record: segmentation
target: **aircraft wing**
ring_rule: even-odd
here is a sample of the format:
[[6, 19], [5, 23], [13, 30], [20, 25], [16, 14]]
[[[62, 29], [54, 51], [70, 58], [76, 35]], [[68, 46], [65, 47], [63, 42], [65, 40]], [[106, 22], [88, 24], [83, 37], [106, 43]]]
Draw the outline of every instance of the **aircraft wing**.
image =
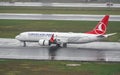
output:
[[68, 39], [64, 37], [57, 37], [53, 34], [50, 39], [50, 42], [53, 43], [60, 44], [67, 43], [67, 41]]

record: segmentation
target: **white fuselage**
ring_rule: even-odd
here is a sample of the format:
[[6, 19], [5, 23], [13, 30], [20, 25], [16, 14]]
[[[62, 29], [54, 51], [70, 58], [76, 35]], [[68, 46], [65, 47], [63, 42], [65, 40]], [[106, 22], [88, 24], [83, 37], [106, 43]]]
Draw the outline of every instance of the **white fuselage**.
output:
[[37, 42], [42, 39], [47, 40], [49, 40], [54, 33], [54, 38], [55, 38], [61, 42], [66, 43], [84, 43], [91, 42], [102, 39], [97, 37], [98, 35], [91, 34], [81, 33], [77, 33], [67, 32], [69, 33], [61, 32], [24, 32], [16, 36], [16, 40], [17, 39], [21, 41], [32, 42]]

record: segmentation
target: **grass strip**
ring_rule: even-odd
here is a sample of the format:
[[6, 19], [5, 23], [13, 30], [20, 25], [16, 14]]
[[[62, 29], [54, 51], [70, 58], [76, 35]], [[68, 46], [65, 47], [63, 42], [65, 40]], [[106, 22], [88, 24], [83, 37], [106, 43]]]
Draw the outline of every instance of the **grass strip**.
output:
[[6, 7], [8, 6], [0, 6], [0, 13], [33, 13], [37, 14], [35, 13], [40, 14], [94, 14], [92, 15], [96, 14], [100, 14], [103, 15], [107, 14], [114, 15], [120, 15], [120, 9], [118, 8], [94, 8], [82, 7], [84, 8], [80, 7], [75, 7], [77, 8], [73, 7], [68, 8], [70, 7], [21, 7], [17, 6], [17, 7], [12, 6]]
[[[3, 75], [27, 75], [25, 74], [30, 75], [102, 75], [100, 74], [105, 75], [119, 75], [120, 73], [120, 63], [115, 63], [99, 62], [77, 62], [71, 61], [73, 62], [69, 61], [46, 61], [30, 60], [7, 60], [1, 59], [0, 62], [0, 74]], [[80, 66], [73, 67], [67, 66], [65, 65], [67, 64], [80, 64]]]

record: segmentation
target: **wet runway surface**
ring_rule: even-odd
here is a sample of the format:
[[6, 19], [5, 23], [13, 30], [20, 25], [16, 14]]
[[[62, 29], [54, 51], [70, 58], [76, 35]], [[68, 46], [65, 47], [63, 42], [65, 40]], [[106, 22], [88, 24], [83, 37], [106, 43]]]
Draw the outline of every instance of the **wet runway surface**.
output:
[[48, 59], [48, 50], [44, 48], [32, 47], [0, 47], [0, 58], [4, 58], [13, 59], [37, 59], [41, 60], [39, 59], [45, 59], [43, 60]]
[[[81, 61], [115, 61], [119, 62], [120, 60], [120, 43], [116, 43], [112, 42], [108, 43], [102, 42], [98, 42], [89, 44], [79, 45], [68, 45], [68, 48], [60, 48], [56, 49], [55, 47], [51, 48], [47, 47], [42, 47], [40, 46], [36, 43], [27, 43], [28, 46], [26, 47], [22, 47], [22, 43], [21, 43], [18, 41], [14, 39], [1, 39], [0, 42], [0, 58], [11, 59], [26, 59], [43, 60], [64, 60]], [[93, 45], [94, 44], [98, 44], [98, 43], [106, 45], [105, 47], [104, 45], [104, 49], [102, 45], [101, 46]], [[110, 48], [107, 47], [111, 46], [110, 47]], [[8, 44], [5, 44], [6, 43]], [[111, 47], [112, 46], [114, 47]]]
[[49, 48], [43, 47], [45, 48], [39, 47], [0, 47], [0, 58], [15, 59], [29, 59], [44, 60], [66, 60], [81, 61], [120, 61], [120, 50], [105, 50], [93, 49], [95, 50], [89, 49], [85, 49], [69, 48], [61, 48], [57, 50], [49, 50]]

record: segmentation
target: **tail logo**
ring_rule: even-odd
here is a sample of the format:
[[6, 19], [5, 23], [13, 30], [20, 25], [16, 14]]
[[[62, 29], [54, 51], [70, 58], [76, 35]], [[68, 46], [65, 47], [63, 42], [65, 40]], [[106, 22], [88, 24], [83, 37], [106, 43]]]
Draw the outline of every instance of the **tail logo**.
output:
[[108, 23], [109, 17], [109, 15], [106, 15], [101, 21], [100, 20], [98, 24], [97, 24], [95, 28], [88, 32], [86, 33], [91, 34], [95, 34], [104, 35], [106, 32]]
[[106, 31], [106, 25], [102, 22], [101, 21], [95, 29], [95, 32], [98, 34], [104, 34]]

